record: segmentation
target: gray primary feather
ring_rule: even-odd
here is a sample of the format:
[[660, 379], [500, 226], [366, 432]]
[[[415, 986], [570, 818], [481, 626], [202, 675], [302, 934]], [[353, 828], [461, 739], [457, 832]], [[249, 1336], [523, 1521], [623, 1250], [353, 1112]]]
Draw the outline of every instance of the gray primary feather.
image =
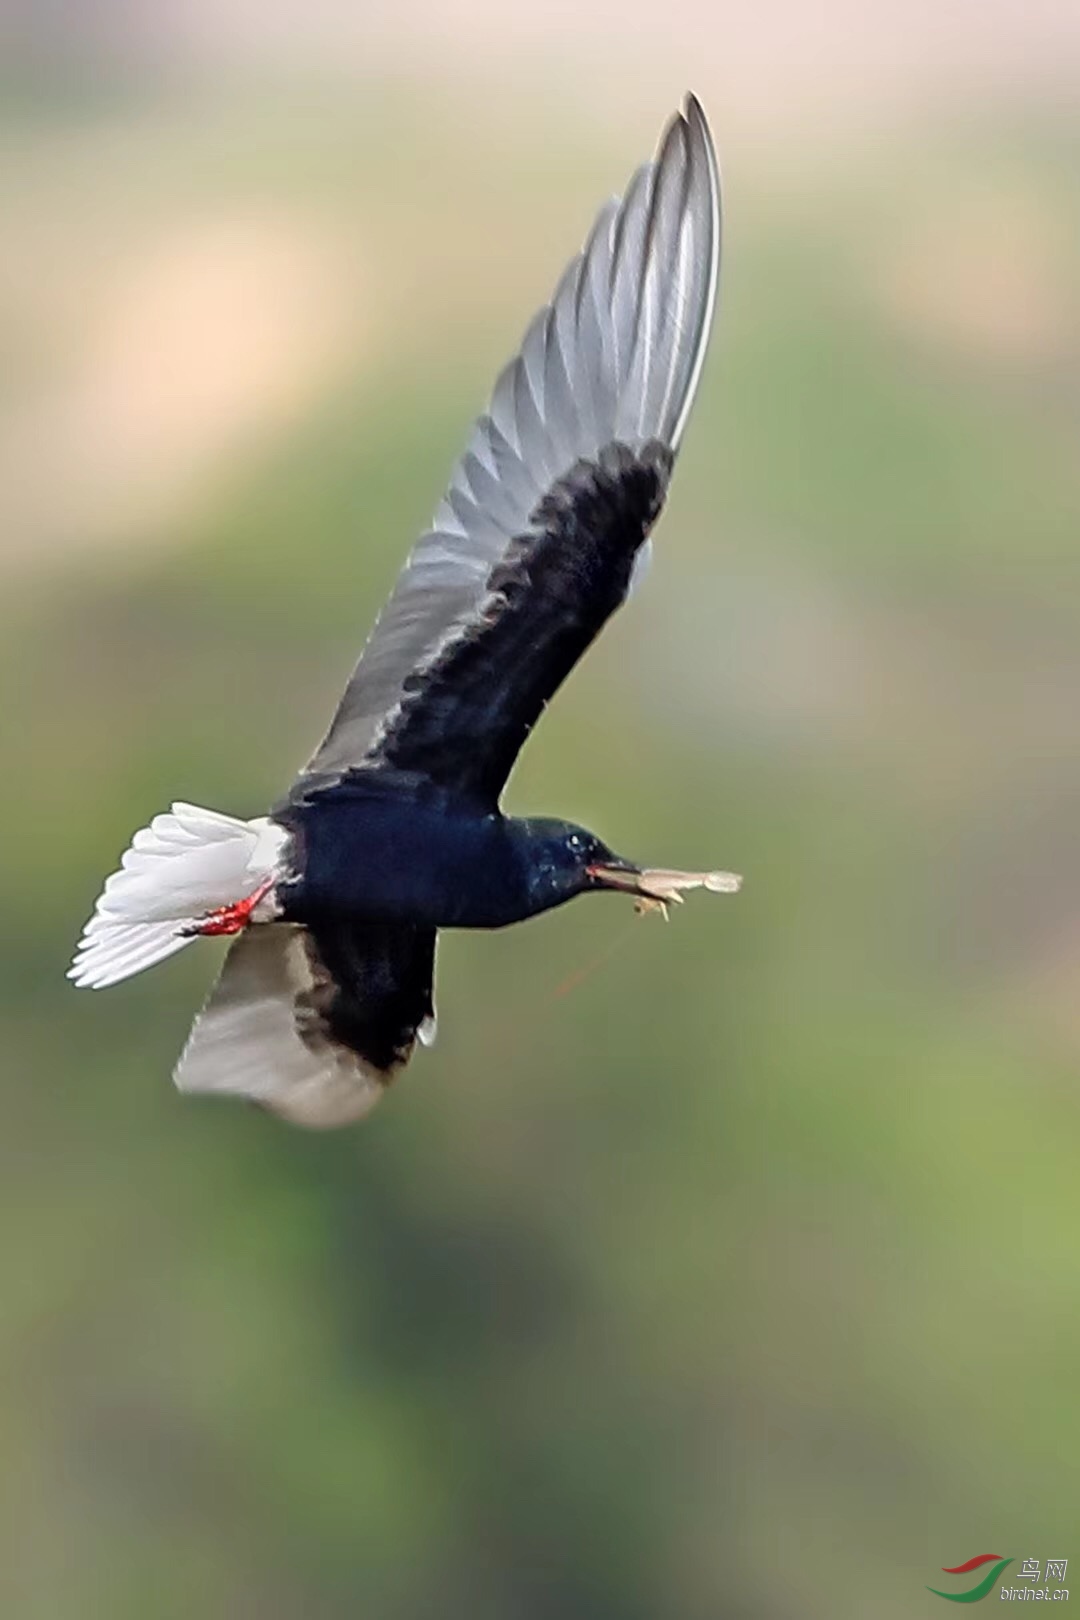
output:
[[550, 488], [580, 460], [592, 460], [615, 440], [637, 451], [651, 439], [677, 451], [700, 375], [715, 303], [720, 241], [720, 206], [716, 157], [701, 106], [692, 95], [665, 128], [656, 158], [636, 171], [621, 202], [614, 198], [601, 209], [583, 250], [569, 264], [550, 303], [533, 318], [517, 355], [499, 376], [488, 411], [476, 424], [429, 530], [415, 546], [354, 670], [328, 734], [293, 790], [298, 793], [364, 760], [411, 673], [429, 665], [450, 638], [462, 634], [485, 599], [487, 580], [515, 537], [528, 533], [537, 509]]

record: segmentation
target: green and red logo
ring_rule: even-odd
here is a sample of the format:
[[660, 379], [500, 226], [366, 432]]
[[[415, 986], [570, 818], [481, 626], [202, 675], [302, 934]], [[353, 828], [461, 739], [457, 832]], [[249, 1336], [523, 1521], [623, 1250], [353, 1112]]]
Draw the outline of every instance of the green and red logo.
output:
[[954, 1567], [944, 1567], [944, 1574], [968, 1576], [988, 1565], [992, 1567], [972, 1585], [961, 1591], [948, 1591], [928, 1586], [931, 1592], [951, 1602], [971, 1603], [985, 1598], [999, 1581], [1005, 1569], [1016, 1561], [1021, 1566], [1013, 1572], [1010, 1585], [1000, 1584], [1000, 1598], [1010, 1601], [1042, 1600], [1056, 1602], [1068, 1601], [1070, 1594], [1065, 1584], [1069, 1559], [1025, 1558], [1021, 1561], [986, 1552]]
[[950, 1601], [966, 1603], [978, 1601], [986, 1597], [1005, 1569], [1014, 1559], [988, 1553], [976, 1556], [957, 1566], [943, 1568], [943, 1572], [954, 1575], [966, 1575], [988, 1564], [995, 1566], [972, 1587], [960, 1592], [950, 1592], [931, 1587], [926, 1589]]

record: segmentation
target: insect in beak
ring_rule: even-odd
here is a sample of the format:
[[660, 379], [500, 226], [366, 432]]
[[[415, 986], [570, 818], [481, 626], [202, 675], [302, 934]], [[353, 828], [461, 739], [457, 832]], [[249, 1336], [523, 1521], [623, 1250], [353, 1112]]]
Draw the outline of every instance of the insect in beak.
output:
[[742, 880], [739, 875], [728, 872], [687, 872], [671, 869], [638, 869], [628, 864], [624, 866], [600, 864], [586, 868], [587, 875], [602, 887], [629, 893], [635, 897], [637, 910], [641, 913], [658, 910], [666, 917], [669, 903], [683, 903], [684, 892], [700, 888], [716, 893], [735, 893], [740, 889]]

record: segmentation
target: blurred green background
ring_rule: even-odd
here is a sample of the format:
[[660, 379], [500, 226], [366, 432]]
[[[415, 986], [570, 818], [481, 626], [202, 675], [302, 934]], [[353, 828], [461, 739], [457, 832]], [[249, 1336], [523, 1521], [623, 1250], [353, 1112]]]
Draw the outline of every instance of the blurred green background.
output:
[[[804, 4], [535, 7], [461, 6], [11, 0], [0, 26], [0, 603], [3, 679], [0, 1591], [4, 1616], [602, 1620], [881, 1620], [941, 1612], [924, 1583], [976, 1552], [1080, 1560], [1080, 1111], [1080, 736], [1080, 187], [1079, 38], [1074, 7]], [[738, 901], [691, 901], [667, 929], [614, 899], [578, 904], [503, 936], [448, 936], [440, 957], [441, 1036], [362, 1129], [312, 1138], [242, 1107], [179, 1099], [167, 1077], [213, 967], [208, 947], [102, 997], [75, 993], [62, 977], [81, 922], [131, 831], [174, 798], [258, 814], [308, 753], [407, 545], [426, 523], [472, 415], [606, 194], [621, 186], [688, 85], [710, 112], [726, 173], [727, 238], [719, 328], [649, 581], [561, 695], [512, 781], [511, 808], [577, 817], [643, 861], [734, 866], [747, 876]]]

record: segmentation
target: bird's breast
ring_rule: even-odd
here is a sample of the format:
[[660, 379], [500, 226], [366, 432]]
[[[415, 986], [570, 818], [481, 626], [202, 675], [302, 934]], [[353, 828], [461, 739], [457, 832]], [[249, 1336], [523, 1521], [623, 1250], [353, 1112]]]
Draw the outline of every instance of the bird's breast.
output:
[[429, 798], [405, 794], [330, 792], [290, 811], [290, 826], [294, 836], [296, 878], [279, 889], [286, 919], [313, 923], [321, 917], [340, 916], [441, 927], [499, 927], [527, 914], [517, 862], [502, 816], [471, 813], [436, 796]]

